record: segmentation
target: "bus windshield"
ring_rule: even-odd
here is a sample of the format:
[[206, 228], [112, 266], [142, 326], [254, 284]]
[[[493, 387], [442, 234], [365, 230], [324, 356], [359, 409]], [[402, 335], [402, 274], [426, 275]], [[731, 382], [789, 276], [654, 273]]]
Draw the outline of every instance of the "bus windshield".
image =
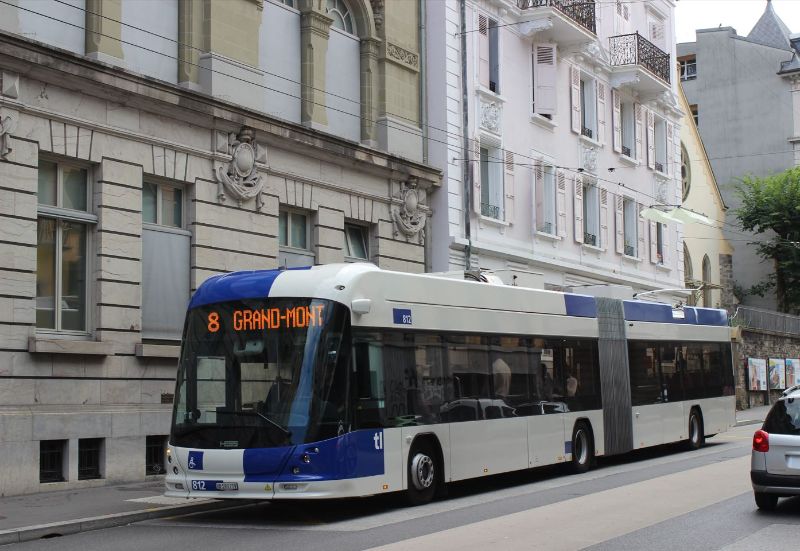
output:
[[347, 383], [349, 316], [346, 308], [331, 301], [305, 298], [255, 299], [213, 304], [195, 308], [188, 313], [177, 380], [170, 442], [177, 446], [211, 449], [274, 447], [314, 442], [335, 436], [349, 430]]

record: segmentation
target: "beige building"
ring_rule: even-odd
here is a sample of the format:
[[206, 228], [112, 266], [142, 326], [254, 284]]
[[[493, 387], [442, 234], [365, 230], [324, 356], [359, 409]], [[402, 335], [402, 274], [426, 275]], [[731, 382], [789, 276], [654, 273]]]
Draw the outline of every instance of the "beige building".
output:
[[691, 303], [699, 306], [732, 309], [735, 303], [733, 292], [732, 263], [733, 247], [723, 234], [722, 227], [727, 207], [720, 193], [691, 109], [681, 88], [679, 96], [683, 113], [680, 135], [681, 149], [682, 207], [704, 215], [713, 222], [714, 226], [697, 223], [684, 224], [683, 254], [685, 287], [698, 289], [690, 299]]
[[70, 0], [14, 0], [0, 6], [0, 402], [0, 496], [145, 478], [162, 470], [183, 317], [190, 293], [210, 275], [236, 270], [366, 260], [393, 270], [425, 271], [425, 225], [431, 214], [427, 194], [439, 184], [440, 173], [426, 166], [420, 85], [424, 72], [420, 51], [418, 3], [357, 0]]

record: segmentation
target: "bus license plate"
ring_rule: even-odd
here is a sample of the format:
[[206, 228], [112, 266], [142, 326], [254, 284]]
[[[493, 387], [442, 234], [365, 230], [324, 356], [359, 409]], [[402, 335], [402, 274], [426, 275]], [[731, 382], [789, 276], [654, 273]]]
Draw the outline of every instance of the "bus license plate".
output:
[[191, 489], [194, 491], [238, 491], [238, 482], [226, 482], [210, 480], [191, 480]]

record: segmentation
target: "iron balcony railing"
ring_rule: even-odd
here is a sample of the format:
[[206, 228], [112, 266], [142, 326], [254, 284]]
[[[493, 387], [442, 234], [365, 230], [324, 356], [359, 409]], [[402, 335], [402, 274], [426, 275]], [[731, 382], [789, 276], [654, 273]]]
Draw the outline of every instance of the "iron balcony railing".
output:
[[751, 307], [739, 306], [735, 314], [731, 320], [732, 325], [739, 326], [749, 329], [760, 330], [791, 335], [800, 335], [800, 316], [796, 316], [773, 311], [760, 309]]
[[551, 7], [560, 11], [572, 20], [592, 33], [596, 34], [595, 2], [592, 0], [517, 0], [518, 7], [522, 10], [533, 9], [541, 7]]
[[670, 56], [645, 38], [638, 33], [610, 37], [611, 65], [615, 66], [637, 64], [643, 67], [660, 79], [669, 84], [670, 80]]

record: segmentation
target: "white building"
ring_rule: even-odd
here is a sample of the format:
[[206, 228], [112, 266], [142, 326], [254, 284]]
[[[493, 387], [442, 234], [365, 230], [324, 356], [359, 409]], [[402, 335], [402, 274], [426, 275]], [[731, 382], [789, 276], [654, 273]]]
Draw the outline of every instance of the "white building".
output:
[[683, 249], [679, 224], [661, 224], [640, 218], [639, 211], [653, 205], [675, 205], [681, 203], [679, 122], [674, 45], [674, 4], [668, 0], [648, 2], [599, 2], [543, 0], [467, 0], [427, 3], [427, 47], [430, 162], [445, 172], [443, 187], [432, 199], [432, 258], [434, 270], [466, 268], [505, 269], [542, 273], [547, 289], [609, 283], [630, 285], [637, 290], [683, 287]]

